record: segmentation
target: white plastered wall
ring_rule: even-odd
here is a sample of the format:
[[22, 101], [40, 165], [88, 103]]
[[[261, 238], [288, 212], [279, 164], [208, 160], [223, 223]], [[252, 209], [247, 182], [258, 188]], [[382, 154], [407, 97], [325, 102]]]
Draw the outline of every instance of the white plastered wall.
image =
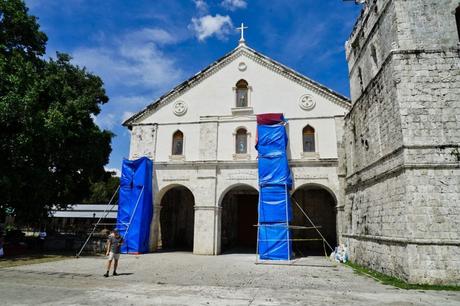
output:
[[[316, 132], [317, 152], [320, 158], [337, 158], [337, 142], [335, 130], [334, 116], [341, 116], [345, 114], [346, 108], [334, 102], [330, 99], [271, 70], [265, 66], [242, 54], [231, 62], [199, 83], [171, 101], [158, 107], [153, 113], [139, 122], [143, 124], [156, 123], [158, 127], [155, 161], [166, 161], [170, 160], [172, 142], [172, 134], [179, 129], [184, 133], [184, 152], [185, 160], [189, 161], [200, 160], [199, 152], [200, 130], [199, 124], [207, 117], [212, 116], [218, 123], [218, 160], [232, 160], [234, 152], [234, 133], [238, 127], [246, 127], [250, 134], [248, 145], [251, 160], [258, 155], [254, 148], [256, 137], [256, 124], [254, 114], [276, 112], [283, 113], [289, 121], [290, 150], [292, 159], [300, 159], [302, 151], [302, 128], [308, 124], [314, 127]], [[234, 86], [239, 79], [245, 79], [250, 85], [249, 105], [253, 110], [252, 114], [233, 115], [232, 110], [235, 106], [235, 95]], [[316, 104], [312, 110], [306, 111], [300, 108], [299, 103], [300, 97], [305, 94], [311, 95]], [[173, 111], [173, 105], [176, 100], [184, 101], [188, 107], [187, 112], [181, 116], [176, 116]], [[243, 61], [248, 68], [244, 71], [240, 71], [237, 65]]]

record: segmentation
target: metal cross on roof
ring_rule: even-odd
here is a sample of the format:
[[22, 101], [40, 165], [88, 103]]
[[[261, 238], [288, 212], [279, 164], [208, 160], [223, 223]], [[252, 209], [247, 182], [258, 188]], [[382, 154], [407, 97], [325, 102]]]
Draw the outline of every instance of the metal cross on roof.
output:
[[241, 31], [241, 37], [239, 41], [240, 43], [244, 43], [245, 42], [244, 35], [244, 29], [246, 29], [249, 27], [245, 27], [243, 22], [242, 24], [241, 22], [241, 26], [236, 29]]

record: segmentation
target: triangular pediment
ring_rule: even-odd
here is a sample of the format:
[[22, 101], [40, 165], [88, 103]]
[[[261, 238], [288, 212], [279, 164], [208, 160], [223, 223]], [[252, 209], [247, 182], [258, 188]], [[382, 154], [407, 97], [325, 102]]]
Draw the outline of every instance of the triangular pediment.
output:
[[296, 83], [336, 104], [347, 110], [352, 106], [348, 98], [314, 81], [307, 77], [284, 65], [252, 49], [244, 44], [240, 45], [187, 80], [183, 82], [147, 106], [145, 109], [126, 120], [123, 124], [125, 126], [130, 126], [142, 120], [155, 112], [164, 105], [174, 100], [178, 97], [199, 84], [228, 65], [242, 56], [246, 57], [263, 66], [275, 73]]

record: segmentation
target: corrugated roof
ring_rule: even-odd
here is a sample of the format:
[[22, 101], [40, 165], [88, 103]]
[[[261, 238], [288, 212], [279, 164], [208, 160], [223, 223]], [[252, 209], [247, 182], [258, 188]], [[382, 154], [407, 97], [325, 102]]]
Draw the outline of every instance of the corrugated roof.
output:
[[89, 204], [75, 204], [65, 208], [57, 209], [53, 209], [50, 213], [52, 217], [57, 218], [100, 218], [100, 217], [112, 219], [117, 219], [118, 205], [110, 206], [106, 204], [95, 204], [97, 205]]

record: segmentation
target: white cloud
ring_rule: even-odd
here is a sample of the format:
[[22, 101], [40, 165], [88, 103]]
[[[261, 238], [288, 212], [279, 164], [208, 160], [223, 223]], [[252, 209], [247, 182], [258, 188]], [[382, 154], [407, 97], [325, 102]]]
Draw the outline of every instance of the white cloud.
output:
[[[81, 66], [85, 66], [89, 70], [102, 78], [108, 91], [112, 93], [109, 104], [103, 106], [100, 114], [93, 119], [100, 128], [111, 130], [120, 126], [122, 122], [135, 112], [139, 111], [149, 104], [155, 96], [172, 86], [183, 78], [183, 70], [176, 65], [175, 59], [163, 51], [166, 45], [179, 42], [177, 36], [159, 28], [145, 28], [116, 37], [105, 37], [94, 46], [81, 48], [73, 51], [74, 62]], [[130, 95], [126, 96], [118, 95], [122, 92], [141, 93], [141, 96]]]
[[247, 3], [246, 0], [224, 0], [220, 3], [223, 7], [232, 11], [239, 9], [245, 8], [247, 7]]
[[107, 172], [111, 172], [115, 173], [116, 178], [117, 177], [121, 177], [121, 173], [120, 169], [116, 168], [112, 168], [104, 167], [105, 171]]
[[123, 114], [121, 118], [123, 122], [130, 118], [131, 117], [135, 114], [134, 112], [126, 111], [124, 112], [123, 113]]
[[124, 38], [131, 42], [135, 44], [152, 42], [161, 45], [170, 44], [178, 42], [178, 39], [163, 29], [157, 28], [145, 28], [140, 30], [133, 32], [126, 36]]
[[124, 96], [115, 96], [111, 98], [112, 101], [116, 101], [118, 105], [119, 104], [124, 106], [122, 107], [133, 107], [138, 108], [136, 107], [144, 106], [152, 102], [153, 98], [152, 96], [146, 95], [130, 95], [126, 96], [122, 95]]
[[214, 36], [220, 39], [225, 39], [228, 34], [232, 32], [233, 26], [231, 19], [228, 15], [224, 16], [218, 14], [215, 16], [207, 15], [200, 18], [192, 18], [192, 23], [189, 27], [194, 31], [198, 39], [202, 41], [209, 37]]
[[175, 61], [160, 49], [161, 45], [176, 43], [177, 39], [169, 33], [164, 30], [155, 28], [145, 28], [138, 31], [126, 34], [120, 38], [103, 43], [96, 47], [78, 49], [73, 52], [74, 62], [82, 66], [86, 67], [92, 72], [102, 77], [106, 85], [111, 87], [128, 86], [140, 86], [150, 90], [163, 89], [182, 78], [182, 70], [175, 65]]
[[200, 13], [207, 13], [208, 11], [208, 6], [205, 0], [193, 0], [197, 9]]
[[116, 127], [120, 127], [124, 121], [143, 109], [146, 106], [152, 102], [152, 96], [148, 95], [144, 96], [141, 95], [137, 96], [116, 96], [110, 97], [109, 103], [103, 106], [100, 114], [96, 116], [92, 115], [93, 121], [102, 129], [112, 130]]
[[119, 123], [117, 119], [117, 115], [113, 113], [100, 113], [99, 115], [94, 118], [94, 122], [102, 129], [109, 130], [111, 130]]

